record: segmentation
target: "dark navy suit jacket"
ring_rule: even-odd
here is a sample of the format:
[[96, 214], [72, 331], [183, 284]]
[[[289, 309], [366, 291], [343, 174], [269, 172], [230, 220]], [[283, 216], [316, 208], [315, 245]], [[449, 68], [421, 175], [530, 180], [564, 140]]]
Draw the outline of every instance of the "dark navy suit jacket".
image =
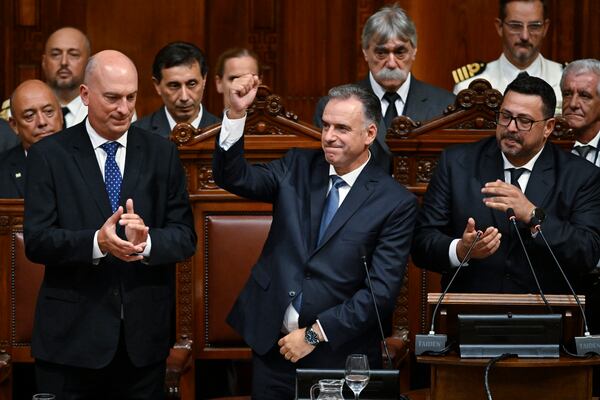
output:
[[[102, 175], [84, 122], [32, 145], [28, 154], [28, 173], [26, 181], [24, 231], [27, 257], [33, 262], [45, 265], [45, 275], [38, 297], [32, 342], [32, 354], [35, 358], [64, 365], [88, 368], [102, 368], [111, 361], [117, 349], [122, 321], [128, 354], [134, 366], [146, 366], [166, 359], [169, 351], [174, 292], [172, 276], [175, 263], [193, 255], [196, 243], [193, 218], [186, 188], [185, 175], [175, 145], [162, 137], [134, 127], [129, 128], [120, 202], [124, 206], [127, 198], [133, 198], [135, 211], [150, 228], [152, 250], [145, 263], [139, 262], [126, 263], [110, 255], [101, 259], [98, 265], [93, 264], [92, 255], [94, 234], [112, 214]], [[121, 321], [121, 303], [124, 315]], [[123, 236], [122, 228], [116, 232]]]
[[[481, 260], [473, 259], [459, 273], [451, 288], [454, 292], [537, 293], [538, 290], [513, 227], [505, 213], [484, 206], [481, 190], [485, 183], [504, 178], [503, 160], [494, 136], [475, 143], [455, 146], [443, 151], [424, 198], [415, 233], [412, 257], [417, 266], [442, 273], [442, 284], [445, 288], [454, 269], [450, 267], [448, 252], [451, 240], [462, 237], [469, 216], [474, 218], [477, 229], [484, 230], [490, 226], [497, 227], [502, 235], [500, 248], [493, 255]], [[548, 142], [536, 162], [525, 190], [526, 197], [535, 205], [545, 210], [546, 218], [541, 225], [547, 240], [577, 290], [584, 275], [594, 267], [600, 258], [600, 171], [590, 163]], [[528, 228], [524, 227], [522, 235], [544, 293], [570, 293], [540, 235], [533, 238]]]
[[24, 192], [26, 168], [26, 158], [24, 150], [20, 142], [18, 145], [0, 154], [0, 198], [24, 198]]
[[329, 181], [329, 166], [321, 150], [292, 149], [281, 159], [265, 164], [251, 165], [243, 158], [243, 137], [226, 152], [216, 145], [213, 161], [214, 181], [228, 191], [248, 198], [273, 204], [273, 221], [264, 248], [227, 320], [255, 352], [263, 355], [275, 345], [280, 334], [285, 310], [296, 294], [303, 293], [299, 325], [305, 327], [318, 319], [329, 340], [299, 362], [299, 366], [331, 368], [343, 368], [346, 356], [351, 353], [366, 353], [374, 366], [381, 365], [380, 337], [362, 260], [363, 254], [367, 258], [378, 306], [384, 317], [391, 315], [404, 277], [417, 206], [416, 198], [371, 161], [364, 168], [328, 227], [321, 242], [317, 245], [318, 232]]

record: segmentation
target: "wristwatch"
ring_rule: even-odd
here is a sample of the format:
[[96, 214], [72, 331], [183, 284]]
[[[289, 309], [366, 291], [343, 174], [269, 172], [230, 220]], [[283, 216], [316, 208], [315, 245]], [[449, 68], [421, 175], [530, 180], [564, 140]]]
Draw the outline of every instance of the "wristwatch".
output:
[[529, 225], [532, 226], [538, 225], [542, 223], [544, 221], [545, 217], [545, 213], [543, 209], [538, 207], [535, 207], [531, 212]]
[[306, 328], [304, 339], [306, 343], [307, 343], [314, 346], [319, 345], [320, 341], [317, 334], [315, 330], [311, 326]]

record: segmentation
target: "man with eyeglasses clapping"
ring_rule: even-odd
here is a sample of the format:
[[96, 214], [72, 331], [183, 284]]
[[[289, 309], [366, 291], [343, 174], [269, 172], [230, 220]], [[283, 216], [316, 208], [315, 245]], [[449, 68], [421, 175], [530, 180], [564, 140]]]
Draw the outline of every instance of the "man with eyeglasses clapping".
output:
[[509, 217], [511, 208], [543, 293], [569, 293], [568, 287], [557, 268], [540, 235], [535, 234], [537, 225], [542, 227], [546, 239], [576, 290], [581, 287], [584, 274], [595, 267], [600, 256], [600, 169], [546, 140], [554, 129], [555, 94], [550, 85], [541, 79], [523, 74], [508, 85], [497, 116], [496, 135], [477, 142], [448, 148], [442, 154], [428, 187], [418, 219], [411, 253], [416, 266], [442, 273], [442, 287], [446, 288], [455, 269], [465, 257], [479, 230], [482, 238], [474, 246], [467, 265], [457, 276], [450, 290], [456, 292], [515, 293], [538, 293], [538, 288]]
[[526, 72], [530, 75], [538, 77], [548, 82], [555, 92], [557, 103], [557, 112], [560, 113], [562, 100], [560, 88], [560, 82], [563, 66], [556, 62], [544, 58], [540, 53], [540, 47], [550, 25], [550, 21], [547, 17], [547, 0], [500, 0], [499, 16], [495, 21], [495, 27], [502, 42], [503, 52], [499, 58], [489, 63], [478, 62], [469, 64], [452, 71], [453, 78], [456, 84], [454, 88], [455, 94], [464, 89], [475, 79], [482, 78], [488, 80], [495, 89], [503, 92], [508, 84], [516, 78], [519, 73]]

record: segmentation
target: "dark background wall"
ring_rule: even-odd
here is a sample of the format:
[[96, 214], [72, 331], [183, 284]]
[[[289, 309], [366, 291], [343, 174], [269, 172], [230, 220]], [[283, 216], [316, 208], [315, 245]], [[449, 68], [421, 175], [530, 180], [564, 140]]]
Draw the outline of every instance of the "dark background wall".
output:
[[[132, 58], [138, 67], [140, 78], [140, 90], [137, 110], [139, 115], [145, 115], [160, 106], [161, 102], [151, 84], [151, 64], [156, 51], [169, 41], [182, 40], [194, 42], [204, 50], [212, 68], [220, 52], [232, 46], [248, 46], [257, 51], [266, 67], [264, 82], [282, 96], [287, 109], [299, 115], [302, 120], [310, 121], [316, 100], [333, 85], [357, 81], [368, 73], [360, 48], [360, 33], [367, 17], [387, 2], [380, 0], [167, 0], [2, 0], [0, 7], [0, 42], [3, 46], [0, 62], [0, 96], [5, 99], [21, 80], [40, 76], [40, 61], [45, 39], [53, 30], [68, 24], [87, 32], [94, 52], [110, 48], [121, 50]], [[400, 0], [400, 4], [415, 21], [419, 37], [417, 59], [412, 72], [421, 79], [448, 89], [453, 86], [451, 70], [470, 62], [494, 60], [502, 50], [492, 22], [498, 13], [498, 0]], [[600, 2], [596, 0], [549, 0], [550, 31], [543, 46], [543, 55], [560, 62], [587, 57], [600, 58]], [[219, 114], [223, 103], [214, 89], [213, 69], [210, 73], [203, 102], [210, 111]]]

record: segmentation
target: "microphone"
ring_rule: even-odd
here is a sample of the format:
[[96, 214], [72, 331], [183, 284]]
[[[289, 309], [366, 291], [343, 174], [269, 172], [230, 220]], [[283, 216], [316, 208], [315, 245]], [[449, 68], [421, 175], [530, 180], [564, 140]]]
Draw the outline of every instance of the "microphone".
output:
[[367, 260], [366, 253], [366, 249], [361, 245], [361, 259], [366, 273], [369, 289], [373, 303], [377, 319], [378, 326], [380, 333], [385, 353], [389, 369], [393, 368], [393, 365], [391, 357], [389, 353], [381, 320], [377, 305], [371, 280]]
[[[567, 284], [580, 310], [584, 323], [585, 331], [583, 337], [575, 337], [575, 340], [577, 355], [584, 356], [589, 353], [593, 353], [600, 354], [600, 336], [590, 334], [586, 316], [578, 296], [572, 286], [562, 267], [556, 257], [541, 228], [542, 219], [535, 217], [531, 221], [534, 225], [534, 229], [540, 234], [546, 247], [550, 253], [563, 278]], [[545, 215], [542, 212], [541, 215]]]
[[532, 264], [529, 255], [525, 246], [517, 224], [515, 212], [512, 208], [508, 208], [506, 211], [509, 217], [509, 219], [512, 223], [524, 253], [531, 272], [533, 276], [539, 292], [541, 297], [545, 304], [548, 308], [551, 314], [553, 312], [552, 308], [548, 302], [541, 288], [539, 281]]
[[440, 296], [433, 311], [432, 316], [430, 330], [428, 334], [419, 334], [415, 335], [415, 355], [420, 355], [427, 352], [442, 354], [446, 346], [447, 335], [443, 334], [435, 334], [434, 326], [436, 314], [438, 309], [441, 304], [443, 299], [448, 291], [461, 268], [469, 261], [472, 250], [481, 237], [482, 236], [482, 232], [478, 230], [475, 239], [471, 244], [464, 258], [460, 263], [445, 289]]

